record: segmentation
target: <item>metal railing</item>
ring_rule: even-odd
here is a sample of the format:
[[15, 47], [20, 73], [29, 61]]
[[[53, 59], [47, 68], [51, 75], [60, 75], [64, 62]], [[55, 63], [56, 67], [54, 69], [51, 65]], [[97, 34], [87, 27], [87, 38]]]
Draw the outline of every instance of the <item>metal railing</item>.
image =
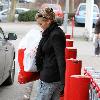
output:
[[89, 94], [89, 100], [100, 100], [100, 72], [96, 72], [94, 68], [92, 67], [87, 67], [85, 68], [84, 69], [84, 75], [89, 76], [91, 81], [90, 85]]

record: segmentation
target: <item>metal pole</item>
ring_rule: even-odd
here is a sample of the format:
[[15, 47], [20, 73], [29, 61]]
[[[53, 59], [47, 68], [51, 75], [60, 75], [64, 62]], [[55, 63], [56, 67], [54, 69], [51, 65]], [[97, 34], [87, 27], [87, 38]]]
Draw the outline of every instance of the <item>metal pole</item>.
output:
[[64, 31], [66, 34], [67, 30], [68, 18], [69, 6], [69, 0], [65, 0], [65, 5], [64, 18], [64, 24], [63, 22], [64, 27]]
[[57, 4], [59, 4], [59, 0], [57, 0]]
[[7, 16], [7, 20], [9, 20], [10, 8], [10, 0], [8, 0], [8, 9]]
[[[92, 32], [93, 18], [93, 10], [94, 0], [86, 0], [86, 13], [85, 26], [85, 33], [86, 37], [90, 40], [92, 40], [93, 33]], [[90, 16], [91, 16], [91, 17], [90, 18]]]
[[8, 0], [8, 8], [10, 11], [10, 0]]

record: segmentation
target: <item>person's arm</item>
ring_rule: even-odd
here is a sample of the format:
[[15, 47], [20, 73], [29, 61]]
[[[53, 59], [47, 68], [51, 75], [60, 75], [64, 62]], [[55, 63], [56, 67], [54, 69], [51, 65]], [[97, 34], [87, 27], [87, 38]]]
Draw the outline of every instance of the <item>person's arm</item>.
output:
[[[52, 43], [56, 57], [59, 68], [60, 76], [61, 81], [64, 86], [65, 78], [65, 39], [62, 35], [56, 34], [54, 35], [53, 35], [52, 39]], [[62, 33], [61, 32], [61, 34], [62, 34]]]
[[100, 18], [99, 18], [96, 23], [95, 26], [95, 34], [99, 34], [100, 32]]
[[42, 68], [43, 60], [42, 56], [41, 47], [42, 40], [40, 40], [37, 50], [36, 55], [35, 57], [36, 61], [37, 70], [40, 71]]

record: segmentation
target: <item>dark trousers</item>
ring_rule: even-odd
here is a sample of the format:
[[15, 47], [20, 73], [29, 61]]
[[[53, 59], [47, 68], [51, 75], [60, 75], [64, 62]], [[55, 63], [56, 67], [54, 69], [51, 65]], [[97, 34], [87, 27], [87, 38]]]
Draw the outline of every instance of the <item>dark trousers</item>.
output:
[[95, 42], [95, 55], [99, 55], [100, 53], [100, 39], [96, 39]]
[[95, 47], [95, 55], [99, 55], [100, 53], [100, 49], [99, 44], [96, 49]]

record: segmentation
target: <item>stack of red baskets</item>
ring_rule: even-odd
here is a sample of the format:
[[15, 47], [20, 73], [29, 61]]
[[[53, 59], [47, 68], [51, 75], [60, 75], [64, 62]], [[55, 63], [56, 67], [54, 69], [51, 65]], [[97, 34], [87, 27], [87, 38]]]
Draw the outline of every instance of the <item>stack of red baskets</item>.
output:
[[[65, 87], [64, 87], [64, 96], [63, 97], [60, 97], [60, 100], [76, 100], [76, 99], [73, 99], [71, 97], [73, 95], [74, 97], [77, 96], [77, 98], [80, 98], [80, 95], [75, 95], [75, 94], [73, 94], [75, 92], [74, 90], [75, 90], [75, 88], [77, 88], [79, 86], [75, 87], [75, 85], [73, 83], [71, 83], [71, 79], [72, 81], [75, 82], [76, 85], [78, 84], [76, 83], [77, 82], [76, 79], [78, 79], [81, 84], [81, 80], [83, 82], [82, 80], [87, 81], [87, 84], [86, 84], [87, 85], [82, 87], [80, 91], [83, 90], [81, 94], [82, 97], [84, 93], [83, 92], [86, 92], [85, 94], [87, 95], [87, 96], [85, 97], [86, 98], [86, 100], [88, 100], [88, 94], [86, 94], [88, 90], [88, 88], [87, 88], [88, 86], [87, 86], [89, 84], [89, 79], [86, 77], [81, 76], [81, 67], [82, 67], [82, 61], [77, 59], [77, 49], [75, 48], [73, 44], [74, 43], [74, 40], [72, 39], [70, 34], [66, 34], [66, 48], [65, 47], [66, 71], [65, 71]], [[80, 77], [76, 76], [75, 77], [71, 77], [72, 75], [80, 75]], [[87, 87], [85, 89], [83, 87]], [[73, 89], [71, 89], [73, 87]], [[72, 90], [71, 92], [70, 90]], [[77, 100], [79, 100], [79, 99], [77, 99]], [[71, 85], [73, 85], [71, 86]], [[79, 87], [79, 88], [81, 88]], [[78, 78], [79, 78], [79, 79]], [[75, 80], [74, 79], [75, 79]], [[74, 80], [74, 81], [73, 81]], [[82, 83], [83, 84], [83, 83]], [[72, 93], [72, 94], [71, 93]], [[83, 99], [82, 100], [83, 100]]]

